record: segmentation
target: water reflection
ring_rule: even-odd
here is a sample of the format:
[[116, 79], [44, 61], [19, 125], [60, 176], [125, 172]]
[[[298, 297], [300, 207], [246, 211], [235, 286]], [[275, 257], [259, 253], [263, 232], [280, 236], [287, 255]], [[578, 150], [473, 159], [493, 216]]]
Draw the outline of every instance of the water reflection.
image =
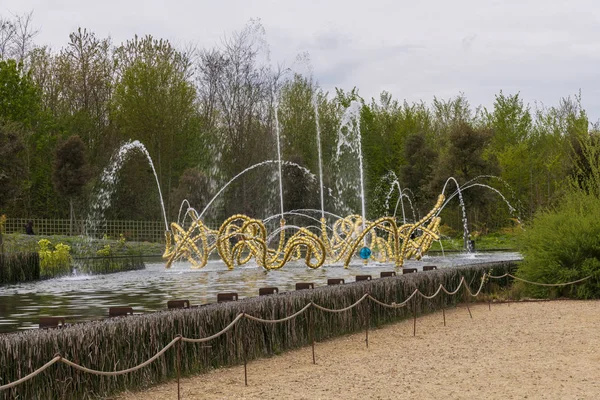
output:
[[[188, 263], [176, 263], [171, 270], [165, 270], [163, 263], [149, 263], [146, 270], [94, 276], [82, 275], [0, 287], [0, 333], [37, 327], [39, 316], [65, 316], [70, 323], [107, 317], [108, 308], [114, 306], [131, 306], [139, 313], [164, 309], [169, 299], [189, 299], [192, 305], [215, 302], [217, 293], [230, 291], [238, 292], [240, 298], [258, 295], [259, 287], [276, 286], [281, 292], [293, 290], [296, 282], [314, 282], [316, 286], [324, 286], [329, 278], [343, 278], [347, 282], [353, 282], [356, 275], [369, 274], [376, 278], [383, 271], [394, 270], [393, 265], [372, 263], [366, 266], [358, 263], [345, 270], [342, 265], [333, 265], [314, 270], [307, 268], [302, 264], [288, 264], [284, 269], [277, 271], [267, 271], [255, 265], [248, 265], [228, 271], [222, 262], [214, 260], [201, 270], [191, 270]], [[449, 256], [427, 256], [421, 261], [407, 261], [405, 267], [422, 269], [423, 265], [435, 265], [439, 268], [486, 262], [521, 259], [519, 253], [478, 253], [474, 254], [457, 254]]]

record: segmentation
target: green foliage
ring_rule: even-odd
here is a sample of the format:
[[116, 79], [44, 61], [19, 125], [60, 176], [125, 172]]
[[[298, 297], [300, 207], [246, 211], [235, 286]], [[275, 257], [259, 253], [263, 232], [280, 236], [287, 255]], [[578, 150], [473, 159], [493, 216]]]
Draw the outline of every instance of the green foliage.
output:
[[0, 194], [0, 210], [5, 210], [16, 203], [23, 192], [25, 188], [22, 179], [26, 166], [24, 158], [25, 145], [22, 139], [22, 130], [17, 123], [4, 124], [0, 121]]
[[57, 147], [54, 161], [53, 176], [52, 176], [55, 187], [60, 194], [70, 198], [81, 196], [83, 189], [89, 178], [89, 173], [87, 161], [85, 153], [86, 149], [85, 145], [79, 136], [72, 136]]
[[23, 123], [27, 128], [31, 126], [39, 107], [39, 93], [35, 85], [29, 76], [23, 70], [23, 64], [17, 64], [15, 60], [0, 60], [0, 122], [7, 121], [13, 121]]
[[38, 242], [39, 248], [40, 264], [42, 277], [55, 277], [70, 274], [71, 272], [71, 265], [72, 259], [70, 253], [71, 247], [62, 243], [58, 243], [54, 247], [48, 239], [42, 239]]
[[[588, 132], [588, 118], [581, 105], [581, 95], [561, 100], [555, 107], [535, 108], [523, 103], [520, 94], [498, 93], [491, 110], [471, 106], [465, 95], [409, 103], [397, 100], [386, 90], [374, 99], [362, 99], [357, 88], [324, 93], [311, 75], [288, 75], [261, 62], [265, 31], [254, 20], [241, 31], [232, 34], [213, 50], [185, 51], [163, 39], [136, 36], [116, 47], [109, 38], [101, 38], [81, 27], [70, 34], [65, 47], [57, 51], [29, 43], [24, 54], [0, 53], [0, 58], [14, 57], [26, 63], [0, 59], [0, 210], [15, 216], [61, 218], [88, 213], [85, 204], [93, 185], [84, 185], [84, 158], [69, 156], [86, 153], [91, 179], [95, 179], [124, 140], [137, 139], [144, 143], [154, 161], [170, 220], [175, 219], [181, 201], [186, 198], [199, 210], [223, 183], [255, 163], [276, 158], [275, 110], [278, 106], [282, 159], [296, 162], [316, 174], [318, 170], [316, 124], [320, 123], [326, 210], [339, 214], [361, 211], [354, 187], [333, 190], [350, 172], [355, 173], [356, 156], [350, 155], [337, 165], [335, 161], [340, 116], [354, 99], [362, 104], [360, 124], [365, 173], [368, 218], [386, 214], [385, 201], [391, 179], [381, 179], [394, 173], [403, 189], [409, 188], [417, 215], [428, 211], [448, 176], [455, 176], [461, 184], [479, 174], [497, 174], [513, 188], [511, 192], [499, 181], [485, 181], [505, 193], [524, 219], [531, 220], [536, 211], [558, 204], [569, 177], [580, 173], [572, 154], [582, 153], [576, 142]], [[275, 165], [260, 167], [237, 179], [217, 200], [206, 217], [213, 223], [238, 212], [261, 218], [279, 211]], [[153, 175], [144, 156], [134, 152], [123, 166], [107, 218], [153, 219], [161, 212]], [[465, 192], [470, 229], [495, 230], [511, 225], [510, 215], [498, 196], [478, 187]], [[295, 168], [284, 168], [284, 208], [319, 207], [319, 189]], [[462, 230], [461, 216], [454, 201], [441, 215], [445, 223], [457, 230]], [[67, 151], [61, 143], [76, 134], [83, 142]], [[61, 164], [52, 156], [64, 150]], [[395, 204], [399, 195], [395, 192], [388, 203]], [[17, 18], [11, 26], [14, 31], [21, 20]]]
[[104, 247], [96, 251], [96, 255], [99, 256], [107, 257], [112, 255], [112, 250], [110, 244], [105, 244]]
[[551, 288], [527, 285], [527, 294], [538, 297], [547, 297], [566, 296], [584, 299], [600, 297], [600, 201], [595, 196], [579, 192], [573, 192], [567, 196], [559, 206], [552, 210], [538, 213], [534, 219], [531, 227], [524, 231], [519, 240], [524, 261], [519, 268], [519, 276], [528, 280], [545, 283], [561, 283], [574, 281], [591, 275], [592, 279], [579, 284], [562, 288]]

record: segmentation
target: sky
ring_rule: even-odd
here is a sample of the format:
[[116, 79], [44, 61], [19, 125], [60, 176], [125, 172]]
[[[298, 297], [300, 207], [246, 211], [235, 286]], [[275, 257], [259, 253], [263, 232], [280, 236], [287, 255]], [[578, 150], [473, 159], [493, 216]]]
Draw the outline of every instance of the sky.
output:
[[260, 19], [265, 30], [272, 63], [294, 68], [297, 54], [309, 53], [314, 76], [323, 88], [330, 91], [337, 87], [349, 90], [356, 86], [364, 99], [377, 98], [383, 89], [399, 100], [431, 102], [434, 96], [445, 99], [464, 93], [472, 106], [492, 107], [495, 95], [501, 90], [506, 94], [520, 93], [525, 103], [549, 106], [558, 105], [560, 98], [575, 95], [581, 90], [583, 105], [592, 121], [600, 119], [600, 3], [595, 0], [455, 0], [451, 1], [323, 0], [214, 0], [210, 1], [154, 0], [0, 0], [0, 16], [34, 11], [34, 26], [41, 30], [35, 41], [59, 49], [67, 44], [69, 33], [80, 27], [93, 31], [100, 38], [110, 36], [116, 45], [131, 38], [136, 34], [165, 38], [178, 45], [194, 44], [201, 48], [215, 47], [226, 36], [241, 30], [252, 19]]

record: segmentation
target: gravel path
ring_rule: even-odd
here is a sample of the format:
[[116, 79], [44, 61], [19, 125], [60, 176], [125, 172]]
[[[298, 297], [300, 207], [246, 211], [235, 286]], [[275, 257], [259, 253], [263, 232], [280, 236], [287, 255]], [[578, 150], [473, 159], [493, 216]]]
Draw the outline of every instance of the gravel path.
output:
[[[465, 307], [446, 311], [447, 327], [443, 326], [441, 312], [417, 319], [417, 336], [413, 337], [412, 319], [370, 332], [369, 349], [364, 346], [364, 332], [316, 344], [316, 365], [312, 364], [310, 347], [248, 364], [249, 387], [244, 387], [243, 366], [220, 369], [181, 381], [182, 399], [485, 399], [600, 399], [600, 301], [557, 301], [540, 303], [496, 304], [489, 312], [487, 304], [471, 305], [472, 320]], [[177, 387], [173, 381], [141, 392], [124, 394], [118, 399], [131, 400], [177, 399]]]

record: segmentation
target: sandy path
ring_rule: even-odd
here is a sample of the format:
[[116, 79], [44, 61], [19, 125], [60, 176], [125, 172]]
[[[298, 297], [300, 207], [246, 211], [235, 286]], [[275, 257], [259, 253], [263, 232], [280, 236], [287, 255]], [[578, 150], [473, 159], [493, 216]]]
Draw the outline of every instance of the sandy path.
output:
[[[559, 301], [561, 302], [506, 304], [492, 305], [492, 312], [486, 304], [471, 306], [473, 320], [463, 306], [446, 312], [447, 326], [443, 326], [441, 312], [417, 319], [417, 336], [413, 337], [412, 319], [370, 332], [369, 350], [364, 347], [364, 332], [330, 341], [316, 344], [317, 365], [313, 365], [310, 347], [248, 364], [249, 387], [244, 386], [243, 367], [224, 368], [196, 377], [181, 379], [182, 399], [484, 399], [596, 399], [600, 398], [600, 302]], [[126, 394], [119, 398], [125, 400], [177, 399], [176, 383], [166, 383], [143, 392]]]

